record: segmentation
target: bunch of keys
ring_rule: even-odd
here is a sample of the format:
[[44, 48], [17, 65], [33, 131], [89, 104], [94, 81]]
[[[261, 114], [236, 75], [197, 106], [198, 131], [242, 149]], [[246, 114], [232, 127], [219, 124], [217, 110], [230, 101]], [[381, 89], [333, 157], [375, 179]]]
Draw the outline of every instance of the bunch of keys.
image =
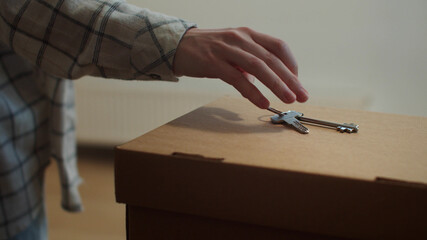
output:
[[302, 124], [301, 122], [309, 123], [315, 125], [331, 128], [335, 128], [337, 131], [351, 133], [357, 133], [359, 129], [359, 126], [353, 123], [348, 124], [346, 123], [342, 124], [330, 122], [314, 119], [303, 117], [303, 113], [298, 112], [290, 110], [291, 111], [283, 112], [270, 107], [267, 110], [277, 114], [271, 117], [271, 122], [275, 124], [286, 124], [290, 125], [295, 128], [299, 132], [305, 134], [309, 134], [309, 129]]

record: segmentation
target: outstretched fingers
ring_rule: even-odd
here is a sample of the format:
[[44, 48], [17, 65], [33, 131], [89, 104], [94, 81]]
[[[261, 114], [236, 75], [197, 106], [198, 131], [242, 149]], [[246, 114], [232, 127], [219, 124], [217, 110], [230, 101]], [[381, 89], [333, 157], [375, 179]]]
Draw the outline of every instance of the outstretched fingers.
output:
[[294, 56], [293, 55], [288, 45], [283, 41], [279, 39], [273, 37], [266, 34], [260, 33], [255, 31], [251, 31], [251, 36], [254, 41], [263, 47], [270, 52], [275, 54], [289, 69], [294, 75], [298, 76], [298, 66]]
[[239, 48], [231, 48], [227, 51], [227, 58], [233, 64], [238, 66], [246, 72], [254, 76], [270, 89], [279, 99], [286, 103], [291, 103], [295, 101], [296, 97], [295, 95], [288, 87], [271, 69], [263, 60], [255, 56], [250, 53]]
[[231, 85], [240, 92], [242, 96], [246, 98], [261, 109], [265, 109], [269, 107], [269, 102], [265, 96], [261, 93], [255, 85], [253, 85], [252, 80], [250, 75], [231, 65], [225, 62], [221, 62], [217, 67], [221, 70], [219, 74], [219, 78]]
[[296, 75], [292, 72], [290, 70], [276, 55], [266, 49], [255, 42], [248, 42], [242, 46], [243, 49], [251, 53], [266, 63], [271, 70], [289, 87], [296, 96], [297, 100], [300, 102], [304, 102], [308, 99], [308, 95], [306, 90], [302, 86]]

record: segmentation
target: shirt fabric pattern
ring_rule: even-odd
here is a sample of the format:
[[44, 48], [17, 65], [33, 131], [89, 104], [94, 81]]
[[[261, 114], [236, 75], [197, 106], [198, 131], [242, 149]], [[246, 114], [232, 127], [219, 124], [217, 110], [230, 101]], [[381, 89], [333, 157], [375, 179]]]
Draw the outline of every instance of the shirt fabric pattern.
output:
[[81, 179], [78, 173], [75, 137], [75, 115], [73, 82], [67, 79], [76, 79], [86, 75], [98, 76], [108, 78], [135, 80], [155, 80], [178, 81], [172, 70], [173, 61], [177, 45], [186, 31], [195, 25], [180, 19], [153, 12], [134, 6], [123, 1], [111, 0], [0, 0], [0, 239], [8, 239], [26, 229], [38, 215], [43, 205], [43, 177], [45, 168], [53, 158], [58, 164], [60, 175], [63, 208], [70, 211], [78, 211], [82, 209], [78, 188]]

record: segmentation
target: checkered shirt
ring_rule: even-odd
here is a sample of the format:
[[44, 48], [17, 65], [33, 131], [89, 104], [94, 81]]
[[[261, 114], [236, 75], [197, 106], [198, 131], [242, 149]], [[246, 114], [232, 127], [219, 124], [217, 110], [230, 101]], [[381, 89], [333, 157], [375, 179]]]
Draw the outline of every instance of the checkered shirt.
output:
[[77, 187], [81, 181], [76, 164], [75, 120], [73, 82], [66, 79], [76, 79], [85, 75], [100, 76], [105, 78], [126, 79], [147, 79], [177, 81], [172, 70], [173, 60], [177, 45], [185, 31], [195, 25], [173, 17], [170, 17], [115, 0], [0, 0], [0, 239], [8, 239], [27, 228], [39, 213], [43, 202], [43, 178], [44, 170], [52, 158], [57, 162], [60, 174], [63, 208], [70, 211], [81, 211], [81, 203]]

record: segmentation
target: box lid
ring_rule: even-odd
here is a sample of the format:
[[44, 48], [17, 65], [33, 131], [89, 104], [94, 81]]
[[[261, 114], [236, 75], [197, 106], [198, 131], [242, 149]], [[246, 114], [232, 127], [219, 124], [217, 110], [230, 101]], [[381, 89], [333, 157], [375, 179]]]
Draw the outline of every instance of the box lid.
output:
[[420, 226], [427, 226], [427, 118], [310, 106], [306, 105], [285, 105], [277, 103], [271, 105], [282, 110], [291, 107], [309, 117], [338, 122], [354, 122], [360, 125], [360, 132], [351, 134], [309, 125], [310, 134], [303, 135], [289, 127], [270, 123], [270, 113], [252, 106], [247, 100], [225, 97], [198, 109], [121, 146], [116, 148], [116, 197], [119, 202], [199, 215], [337, 236], [362, 238], [393, 237], [409, 233], [427, 235], [427, 230]]

